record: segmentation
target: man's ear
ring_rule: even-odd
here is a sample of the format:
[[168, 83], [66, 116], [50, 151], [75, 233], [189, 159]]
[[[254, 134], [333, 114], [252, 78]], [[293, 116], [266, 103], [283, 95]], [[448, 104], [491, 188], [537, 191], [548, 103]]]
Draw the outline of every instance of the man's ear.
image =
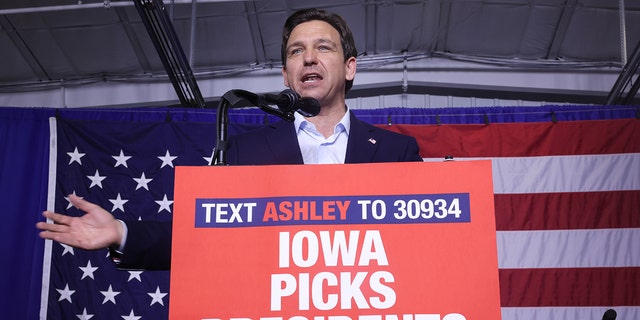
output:
[[283, 76], [284, 84], [285, 87], [289, 88], [289, 82], [286, 71], [286, 68], [283, 66], [281, 70]]
[[345, 62], [346, 74], [345, 79], [348, 81], [353, 80], [355, 77], [357, 64], [356, 59], [355, 57], [351, 57]]

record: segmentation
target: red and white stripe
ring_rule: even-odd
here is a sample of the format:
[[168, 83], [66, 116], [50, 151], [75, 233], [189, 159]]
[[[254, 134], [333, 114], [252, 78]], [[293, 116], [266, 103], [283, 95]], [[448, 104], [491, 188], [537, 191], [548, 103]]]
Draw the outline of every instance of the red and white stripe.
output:
[[456, 161], [475, 159], [492, 159], [502, 313], [503, 320], [583, 320], [588, 319], [599, 320], [607, 309], [615, 309], [620, 320], [640, 319], [640, 122], [636, 119], [578, 121], [551, 123], [500, 123], [485, 125], [398, 125], [387, 128], [417, 137], [425, 161], [442, 161], [445, 155], [452, 155]]

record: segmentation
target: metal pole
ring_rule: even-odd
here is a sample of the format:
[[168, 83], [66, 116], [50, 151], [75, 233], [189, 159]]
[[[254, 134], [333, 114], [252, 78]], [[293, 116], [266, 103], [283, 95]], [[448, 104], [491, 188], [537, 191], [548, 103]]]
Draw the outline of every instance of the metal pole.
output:
[[[7, 9], [0, 9], [0, 15], [20, 14], [24, 13], [47, 12], [71, 10], [83, 9], [102, 8], [119, 7], [134, 6], [134, 2], [124, 1], [105, 1], [102, 3], [81, 3], [70, 5], [44, 6], [38, 7], [17, 8]], [[247, 1], [245, 0], [197, 0], [198, 2], [203, 3], [243, 1]], [[170, 4], [187, 4], [196, 0], [172, 0]]]
[[194, 67], [194, 54], [195, 50], [196, 32], [196, 28], [197, 6], [197, 2], [196, 0], [192, 0], [191, 23], [191, 30], [189, 48], [189, 64], [191, 69], [195, 68]]
[[624, 0], [619, 0], [619, 11], [620, 31], [620, 35], [621, 57], [621, 62], [623, 66], [627, 63], [627, 50], [626, 31], [625, 8]]

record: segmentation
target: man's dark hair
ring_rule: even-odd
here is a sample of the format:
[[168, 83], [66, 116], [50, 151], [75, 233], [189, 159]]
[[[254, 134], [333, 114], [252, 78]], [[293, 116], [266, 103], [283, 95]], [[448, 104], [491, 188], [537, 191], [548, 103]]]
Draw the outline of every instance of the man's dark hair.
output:
[[[344, 56], [345, 63], [349, 58], [357, 56], [357, 51], [352, 33], [344, 19], [339, 15], [315, 8], [309, 8], [300, 10], [292, 14], [286, 21], [283, 28], [282, 36], [281, 55], [283, 67], [286, 67], [287, 49], [287, 43], [293, 29], [298, 25], [302, 23], [317, 20], [326, 22], [335, 28], [339, 33]], [[346, 81], [345, 92], [349, 91], [353, 84], [353, 80]]]

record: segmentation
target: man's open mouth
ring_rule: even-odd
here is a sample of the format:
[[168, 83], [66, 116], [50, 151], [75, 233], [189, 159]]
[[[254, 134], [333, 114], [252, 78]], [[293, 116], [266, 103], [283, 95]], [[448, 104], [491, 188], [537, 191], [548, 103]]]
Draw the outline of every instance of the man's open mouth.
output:
[[303, 76], [301, 81], [304, 83], [314, 82], [317, 81], [322, 80], [322, 78], [319, 74], [313, 73], [309, 74], [307, 74]]

